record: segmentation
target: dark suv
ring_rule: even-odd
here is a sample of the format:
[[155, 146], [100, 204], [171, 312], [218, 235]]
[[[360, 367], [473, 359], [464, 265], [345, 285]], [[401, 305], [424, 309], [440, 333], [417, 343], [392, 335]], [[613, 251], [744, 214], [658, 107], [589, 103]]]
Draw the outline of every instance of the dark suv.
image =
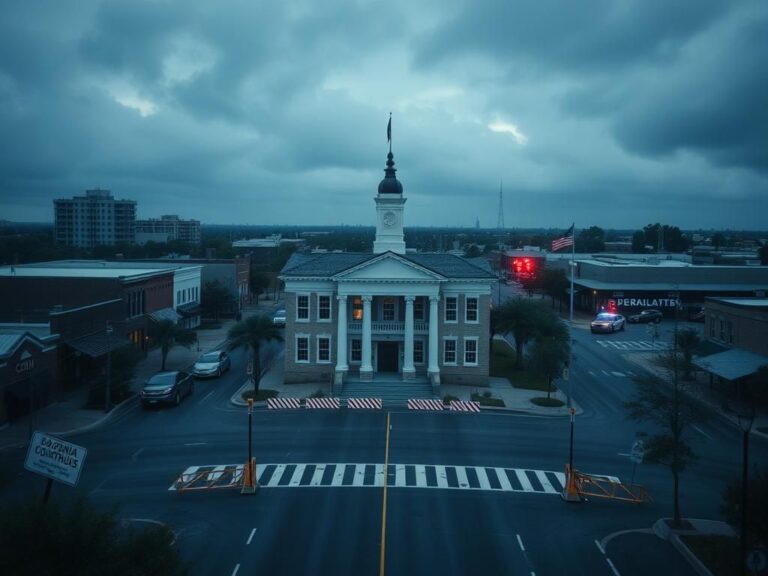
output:
[[145, 408], [152, 404], [160, 404], [158, 403], [178, 405], [183, 397], [193, 394], [193, 379], [190, 374], [180, 371], [167, 371], [158, 373], [153, 376], [145, 383], [140, 395], [142, 404]]
[[649, 310], [651, 309], [641, 311], [640, 314], [631, 315], [628, 319], [630, 323], [658, 323], [662, 321], [663, 315], [660, 311], [656, 310]]

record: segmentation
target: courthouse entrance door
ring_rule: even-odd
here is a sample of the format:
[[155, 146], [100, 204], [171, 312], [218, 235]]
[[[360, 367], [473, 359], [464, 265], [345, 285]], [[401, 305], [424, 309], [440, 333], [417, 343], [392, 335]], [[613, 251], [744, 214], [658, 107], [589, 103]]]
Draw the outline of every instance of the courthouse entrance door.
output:
[[392, 372], [397, 373], [399, 368], [399, 346], [398, 342], [377, 342], [377, 372]]

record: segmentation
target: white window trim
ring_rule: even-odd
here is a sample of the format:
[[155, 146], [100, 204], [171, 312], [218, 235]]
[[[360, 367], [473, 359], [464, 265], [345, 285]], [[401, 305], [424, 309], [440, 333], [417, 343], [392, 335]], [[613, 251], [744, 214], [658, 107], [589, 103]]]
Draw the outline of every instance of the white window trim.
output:
[[[465, 323], [470, 324], [479, 324], [479, 310], [480, 302], [478, 297], [474, 296], [465, 296], [465, 312], [464, 319]], [[467, 316], [469, 311], [468, 304], [468, 300], [475, 300], [476, 304], [475, 311], [476, 320], [469, 320]]]
[[[479, 341], [478, 337], [464, 337], [463, 342], [463, 362], [462, 362], [464, 366], [478, 366], [479, 354]], [[467, 348], [467, 342], [471, 341], [475, 343], [475, 348], [474, 352], [475, 356], [475, 362], [466, 362]]]
[[[330, 364], [332, 361], [332, 338], [330, 334], [320, 334], [315, 337], [316, 343], [316, 364]], [[320, 360], [320, 341], [327, 339], [328, 343], [328, 360]]]
[[[295, 314], [296, 318], [296, 322], [305, 323], [309, 323], [311, 320], [311, 295], [307, 293], [296, 293], [296, 309]], [[307, 298], [307, 318], [300, 318], [299, 315], [300, 306], [299, 305], [299, 300], [302, 296]]]
[[[331, 294], [318, 294], [317, 297], [318, 300], [317, 305], [317, 322], [322, 323], [330, 323], [333, 318], [333, 299]], [[320, 311], [321, 310], [320, 303], [320, 297], [327, 297], [329, 302], [328, 310], [329, 312], [329, 318], [320, 318]]]
[[[454, 366], [458, 365], [458, 354], [457, 337], [450, 336], [448, 337], [443, 337], [442, 355], [443, 365], [446, 366]], [[454, 352], [455, 358], [453, 362], [448, 362], [446, 359], [446, 341], [454, 341]]]
[[[297, 333], [295, 336], [295, 352], [294, 357], [295, 363], [300, 364], [309, 364], [311, 361], [311, 342], [310, 335], [305, 333], [299, 334]], [[299, 346], [299, 339], [307, 339], [307, 360], [301, 360], [298, 358]]]
[[[454, 324], [458, 323], [458, 316], [459, 318], [458, 309], [458, 296], [444, 296], [444, 316], [443, 320], [444, 324]], [[449, 310], [448, 305], [448, 299], [453, 299], [456, 305], [454, 309], [456, 318], [453, 320], [447, 320], [447, 314]]]

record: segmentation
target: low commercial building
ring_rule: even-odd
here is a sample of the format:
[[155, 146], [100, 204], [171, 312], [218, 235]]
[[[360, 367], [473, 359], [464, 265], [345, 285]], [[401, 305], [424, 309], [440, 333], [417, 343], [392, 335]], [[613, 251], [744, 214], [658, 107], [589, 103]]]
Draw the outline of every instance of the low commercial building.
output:
[[[706, 297], [764, 297], [768, 291], [768, 267], [744, 266], [694, 265], [686, 257], [674, 256], [663, 258], [653, 256], [605, 255], [576, 255], [573, 260], [574, 276], [574, 307], [592, 314], [608, 308], [623, 314], [631, 314], [647, 308], [658, 309], [667, 317], [674, 317], [683, 308], [704, 305]], [[559, 266], [569, 274], [571, 259], [569, 255], [550, 255], [547, 259], [547, 266]]]
[[150, 241], [158, 242], [181, 241], [192, 244], [197, 244], [201, 243], [200, 220], [182, 220], [176, 215], [164, 215], [159, 219], [136, 220], [136, 243], [142, 245]]

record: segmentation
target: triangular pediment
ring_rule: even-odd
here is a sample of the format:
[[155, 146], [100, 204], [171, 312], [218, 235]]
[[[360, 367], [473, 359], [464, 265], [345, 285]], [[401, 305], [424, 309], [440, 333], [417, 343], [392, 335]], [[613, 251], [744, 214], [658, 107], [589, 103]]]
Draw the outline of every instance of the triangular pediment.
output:
[[443, 276], [419, 265], [409, 261], [391, 252], [387, 252], [357, 265], [334, 276], [336, 280], [378, 280], [395, 281], [399, 280], [410, 281], [428, 281], [443, 280]]

